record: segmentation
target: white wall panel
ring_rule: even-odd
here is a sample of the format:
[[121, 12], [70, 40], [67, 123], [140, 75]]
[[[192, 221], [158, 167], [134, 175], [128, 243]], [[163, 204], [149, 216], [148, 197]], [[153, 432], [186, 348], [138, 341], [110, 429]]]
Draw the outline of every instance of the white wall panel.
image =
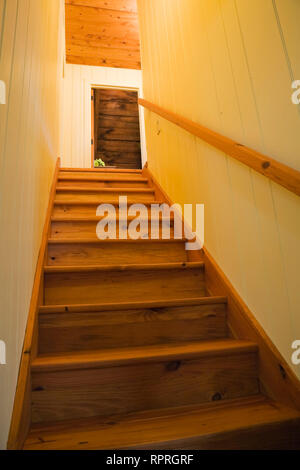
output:
[[[138, 0], [141, 32], [144, 95], [146, 99], [193, 120], [253, 148], [263, 152], [288, 165], [300, 170], [300, 106], [291, 104], [292, 80], [300, 78], [299, 32], [300, 4], [297, 0], [152, 0]], [[205, 203], [205, 234], [206, 246], [286, 359], [300, 377], [299, 367], [291, 365], [292, 341], [300, 338], [300, 294], [298, 268], [300, 264], [300, 198], [154, 114], [147, 111], [145, 115], [149, 166], [175, 203]]]
[[[62, 161], [62, 165], [66, 167], [74, 167], [91, 168], [91, 89], [94, 87], [106, 86], [113, 87], [136, 88], [141, 98], [142, 96], [142, 76], [141, 71], [135, 70], [88, 66], [67, 64], [65, 68], [64, 90], [64, 112]], [[146, 146], [145, 142], [144, 113], [141, 108], [141, 137], [142, 157], [143, 165], [146, 161]]]
[[64, 3], [60, 0], [0, 0], [0, 80], [5, 80], [7, 91], [7, 103], [0, 106], [0, 294], [1, 301], [0, 312], [0, 339], [5, 341], [7, 349], [7, 364], [0, 367], [0, 448], [5, 448], [10, 421], [16, 383], [35, 270], [54, 167], [59, 151], [60, 102], [62, 79], [63, 51], [63, 19]]

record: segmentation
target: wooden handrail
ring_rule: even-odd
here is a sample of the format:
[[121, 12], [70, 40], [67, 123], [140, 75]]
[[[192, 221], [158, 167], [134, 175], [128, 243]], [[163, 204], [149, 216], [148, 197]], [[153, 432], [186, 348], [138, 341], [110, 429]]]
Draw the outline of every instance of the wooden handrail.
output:
[[269, 157], [232, 140], [205, 127], [195, 122], [174, 113], [143, 99], [139, 99], [139, 104], [151, 111], [182, 128], [235, 159], [239, 161], [292, 192], [300, 197], [300, 172]]

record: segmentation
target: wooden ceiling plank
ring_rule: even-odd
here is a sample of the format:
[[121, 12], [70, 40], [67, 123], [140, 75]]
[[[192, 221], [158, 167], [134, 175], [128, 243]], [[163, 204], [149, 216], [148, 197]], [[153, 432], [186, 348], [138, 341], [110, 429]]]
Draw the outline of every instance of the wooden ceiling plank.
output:
[[136, 69], [140, 69], [141, 67], [138, 19], [136, 9], [132, 10], [136, 0], [85, 0], [66, 0], [66, 42], [67, 62], [84, 65], [90, 65]]
[[97, 21], [103, 18], [109, 21], [128, 20], [138, 22], [138, 17], [136, 13], [128, 12], [125, 11], [107, 10], [99, 8], [95, 8], [83, 6], [66, 5], [66, 13], [69, 18], [74, 18], [77, 20], [84, 20]]
[[138, 52], [140, 51], [140, 45], [138, 40], [133, 40], [130, 38], [111, 37], [102, 35], [100, 36], [89, 34], [82, 36], [75, 34], [67, 34], [67, 41], [72, 42], [72, 44], [80, 46], [99, 47], [99, 40], [104, 47], [111, 47], [120, 49], [124, 49], [128, 50], [129, 49]]
[[98, 66], [116, 68], [132, 69], [139, 70], [141, 69], [141, 64], [133, 61], [131, 62], [127, 60], [117, 60], [108, 58], [100, 57], [81, 57], [75, 56], [68, 54], [65, 61], [69, 64], [81, 65]]
[[67, 53], [73, 55], [81, 55], [81, 54], [85, 55], [90, 56], [94, 54], [97, 56], [104, 56], [109, 57], [113, 59], [120, 58], [124, 60], [126, 59], [131, 60], [138, 61], [139, 57], [139, 51], [136, 52], [131, 50], [122, 51], [117, 48], [94, 47], [84, 46], [78, 46], [74, 44], [66, 49]]
[[137, 13], [137, 0], [66, 0], [66, 4], [70, 5], [85, 6], [111, 10], [124, 11], [135, 13]]

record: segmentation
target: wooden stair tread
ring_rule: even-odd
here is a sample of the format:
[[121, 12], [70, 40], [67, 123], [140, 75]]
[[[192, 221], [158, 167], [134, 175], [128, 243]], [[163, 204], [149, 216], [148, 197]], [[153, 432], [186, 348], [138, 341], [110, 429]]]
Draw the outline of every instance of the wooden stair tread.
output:
[[69, 181], [84, 182], [82, 181], [91, 182], [116, 182], [116, 181], [124, 183], [124, 182], [135, 183], [137, 182], [142, 183], [148, 183], [148, 179], [142, 177], [138, 179], [129, 176], [125, 178], [117, 175], [93, 175], [79, 176], [75, 174], [73, 175], [61, 175], [58, 177], [58, 181]]
[[[239, 448], [239, 436], [248, 430], [252, 431], [255, 439], [256, 431], [261, 428], [265, 431], [268, 427], [294, 424], [299, 425], [300, 421], [300, 413], [260, 395], [251, 397], [195, 406], [190, 406], [136, 413], [125, 416], [115, 416], [107, 418], [98, 417], [46, 424], [33, 425], [24, 445], [25, 450], [82, 450], [147, 448], [152, 449], [207, 449], [212, 440], [218, 441], [218, 436], [234, 435], [237, 443], [232, 442], [232, 447], [226, 448]], [[268, 448], [268, 434], [260, 442], [261, 448]], [[225, 448], [225, 441], [221, 441], [218, 448]], [[299, 432], [294, 441], [299, 443]], [[247, 445], [251, 448], [252, 441]]]
[[[112, 200], [105, 200], [105, 202], [102, 202], [98, 200], [92, 201], [79, 201], [73, 200], [63, 201], [56, 199], [54, 201], [54, 205], [58, 205], [62, 206], [71, 205], [79, 206], [83, 205], [84, 206], [98, 206], [103, 203], [104, 204], [118, 205], [120, 201]], [[151, 206], [152, 204], [159, 205], [166, 204], [162, 201], [150, 200], [149, 201], [143, 200], [143, 201], [139, 203], [142, 204], [146, 206]], [[132, 201], [128, 200], [127, 203], [128, 208], [131, 205], [136, 205], [138, 201], [134, 200]]]
[[129, 239], [123, 239], [119, 238], [115, 239], [105, 239], [105, 240], [94, 238], [51, 238], [47, 240], [49, 244], [83, 244], [114, 243], [120, 244], [133, 243], [181, 243], [185, 243], [189, 240], [185, 238], [175, 239], [177, 238], [162, 239], [164, 238], [154, 239], [149, 238]]
[[184, 270], [189, 269], [204, 269], [204, 262], [184, 262], [182, 263], [170, 263], [148, 264], [139, 264], [117, 265], [106, 265], [84, 266], [45, 266], [44, 269], [45, 273], [59, 273], [84, 272], [111, 271], [139, 271], [143, 270], [147, 271], [180, 269]]
[[[57, 216], [51, 217], [51, 221], [54, 222], [98, 222], [100, 221], [104, 218], [100, 216], [90, 217], [91, 216], [83, 217], [70, 217], [66, 215], [67, 216]], [[119, 216], [119, 214], [116, 214], [116, 221], [120, 223], [127, 221], [129, 222], [136, 219], [136, 217], [134, 216], [128, 216], [126, 220], [125, 218]], [[170, 220], [174, 221], [174, 214], [170, 214], [170, 219], [166, 217], [162, 217], [161, 214], [157, 220], [161, 222]], [[106, 218], [106, 220], [110, 220], [112, 219]], [[142, 219], [140, 220], [144, 220], [146, 219]], [[150, 220], [151, 222], [151, 217]]]
[[137, 363], [171, 361], [203, 357], [235, 355], [249, 353], [256, 353], [258, 349], [257, 345], [252, 342], [239, 340], [226, 339], [222, 340], [218, 340], [175, 345], [164, 345], [146, 346], [131, 348], [126, 348], [98, 351], [93, 351], [74, 353], [69, 353], [45, 356], [39, 356], [33, 360], [32, 365], [33, 372], [47, 371], [52, 370], [70, 370], [88, 368], [114, 367], [122, 365]]
[[156, 308], [164, 308], [174, 306], [178, 307], [183, 306], [191, 306], [209, 304], [227, 304], [227, 298], [220, 296], [212, 296], [210, 297], [203, 297], [188, 299], [175, 299], [171, 301], [166, 300], [156, 301], [130, 302], [132, 303], [123, 302], [119, 303], [95, 304], [89, 304], [69, 305], [65, 306], [59, 305], [48, 305], [40, 306], [39, 312], [42, 314], [44, 313], [75, 312], [89, 312], [93, 311], [95, 312], [121, 310], [131, 310], [143, 308], [155, 309]]
[[133, 193], [154, 194], [155, 192], [153, 189], [149, 188], [115, 188], [82, 188], [66, 186], [67, 187], [59, 186], [61, 187], [57, 187], [57, 192], [73, 192], [84, 193], [89, 192], [110, 193]]
[[76, 173], [79, 172], [96, 173], [100, 173], [98, 174], [105, 173], [122, 173], [120, 174], [127, 173], [137, 173], [142, 174], [142, 170], [140, 169], [123, 169], [103, 168], [75, 168], [63, 167], [61, 168], [60, 169], [60, 173], [63, 172], [72, 172]]

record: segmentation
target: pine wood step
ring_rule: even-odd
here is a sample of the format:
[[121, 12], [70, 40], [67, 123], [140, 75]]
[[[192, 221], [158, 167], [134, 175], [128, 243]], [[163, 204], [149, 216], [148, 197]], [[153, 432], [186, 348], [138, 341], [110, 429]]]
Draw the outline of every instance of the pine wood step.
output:
[[143, 201], [155, 201], [155, 191], [150, 188], [121, 188], [123, 187], [115, 188], [80, 188], [72, 186], [70, 187], [65, 187], [61, 186], [56, 188], [56, 197], [55, 201], [71, 201], [88, 202], [93, 201], [98, 198], [100, 202], [113, 201], [119, 201], [119, 197], [126, 196], [136, 203], [143, 203]]
[[87, 175], [65, 175], [63, 174], [59, 176], [57, 186], [60, 190], [63, 187], [87, 188], [91, 189], [96, 188], [96, 189], [105, 188], [145, 188], [149, 187], [149, 182], [147, 178], [140, 178], [124, 176], [114, 175], [109, 176]]
[[55, 307], [48, 306], [40, 308], [39, 323], [39, 353], [44, 354], [112, 348], [124, 348], [132, 346], [146, 346], [158, 344], [170, 344], [224, 338], [228, 335], [226, 319], [227, 300], [223, 298], [199, 299], [197, 304], [193, 302], [168, 302], [163, 307], [153, 304], [145, 303], [138, 306], [130, 305], [115, 305], [113, 310], [105, 306], [79, 306]]
[[[72, 223], [72, 222], [76, 223], [83, 222], [81, 223], [97, 222], [101, 221], [104, 217], [100, 216], [86, 216], [73, 217], [67, 214], [63, 213], [62, 215], [56, 216], [51, 217], [51, 222], [67, 222]], [[136, 219], [136, 216], [128, 216], [126, 221], [124, 217], [120, 217], [119, 213], [116, 214], [116, 219], [117, 223], [128, 222], [130, 222]], [[168, 217], [163, 217], [160, 215], [159, 217], [155, 217], [154, 220], [163, 223], [163, 222], [167, 223], [169, 219]], [[170, 221], [174, 223], [174, 215], [170, 213]], [[149, 215], [150, 221], [151, 219], [151, 212]], [[113, 220], [115, 219], [110, 219]]]
[[196, 404], [218, 400], [224, 400], [257, 394], [259, 390], [257, 375], [257, 347], [254, 343], [227, 339], [207, 342], [172, 345], [162, 345], [95, 351], [58, 355], [38, 356], [32, 363], [32, 422], [46, 422], [95, 416], [109, 416], [115, 414], [125, 414], [133, 412]]
[[61, 190], [65, 189], [98, 191], [102, 189], [116, 189], [121, 188], [122, 190], [127, 189], [148, 189], [150, 188], [147, 180], [141, 179], [142, 180], [133, 179], [131, 182], [125, 179], [117, 180], [105, 180], [91, 179], [87, 180], [83, 179], [60, 179], [57, 185], [57, 189]]
[[[96, 200], [86, 202], [80, 201], [63, 201], [55, 200], [54, 202], [53, 217], [60, 217], [64, 215], [71, 217], [95, 217], [99, 206], [104, 201]], [[153, 203], [161, 205], [165, 203], [162, 201], [155, 201], [151, 200], [142, 202], [147, 208], [150, 216], [151, 206]], [[104, 204], [110, 204], [114, 206], [116, 211], [116, 215], [119, 216], [119, 202], [115, 200], [107, 200]], [[137, 201], [128, 198], [128, 209], [130, 205], [136, 204]]]
[[83, 175], [92, 174], [98, 175], [100, 176], [109, 174], [114, 175], [124, 176], [130, 174], [130, 176], [132, 176], [136, 175], [137, 177], [141, 177], [142, 175], [142, 170], [140, 169], [123, 169], [101, 168], [71, 168], [63, 167], [65, 168], [60, 168], [60, 170], [59, 174], [61, 175], [65, 175], [66, 173], [75, 174], [85, 174]]
[[68, 238], [65, 239], [61, 238], [48, 238], [48, 245], [58, 245], [65, 244], [69, 245], [88, 244], [94, 244], [98, 245], [105, 244], [125, 245], [123, 249], [127, 249], [126, 244], [149, 244], [147, 245], [155, 244], [159, 244], [161, 243], [165, 245], [170, 243], [172, 244], [179, 243], [184, 244], [189, 240], [185, 238], [175, 239], [176, 238], [168, 239], [154, 239], [148, 238], [150, 239], [145, 238], [131, 239], [130, 238], [126, 239], [122, 239], [118, 238], [114, 239], [108, 239], [100, 240], [102, 239], [79, 238], [74, 239]]
[[126, 416], [113, 416], [106, 419], [98, 417], [59, 423], [33, 425], [24, 446], [25, 450], [101, 450], [128, 449], [221, 450], [254, 450], [282, 450], [287, 449], [294, 450], [300, 449], [300, 413], [285, 406], [268, 399], [260, 395], [252, 397], [189, 407], [185, 407], [131, 414]]
[[117, 302], [101, 304], [90, 304], [82, 305], [84, 304], [53, 305], [44, 305], [40, 306], [39, 311], [41, 314], [66, 312], [77, 313], [85, 311], [95, 311], [93, 312], [110, 311], [130, 310], [139, 309], [154, 309], [174, 307], [186, 307], [198, 305], [215, 304], [223, 304], [227, 303], [227, 297], [221, 296], [211, 296], [209, 297], [190, 298], [182, 299], [174, 298], [171, 300], [147, 301], [144, 300], [139, 302]]
[[185, 240], [177, 240], [173, 239], [167, 240], [151, 240], [147, 239], [131, 240], [124, 240], [120, 239], [112, 240], [99, 240], [95, 239], [51, 239], [48, 241], [47, 262], [48, 266], [52, 266], [97, 265], [97, 264], [108, 265], [130, 264], [163, 263], [172, 260], [172, 262], [188, 262], [187, 252], [185, 249]]
[[[98, 239], [97, 234], [97, 226], [101, 219], [99, 218], [80, 220], [73, 219], [69, 220], [61, 218], [52, 218], [50, 237], [59, 239], [64, 238], [76, 239], [79, 238], [90, 238]], [[149, 220], [143, 219], [138, 229], [139, 238], [144, 236], [150, 238], [152, 233], [152, 228], [159, 237], [170, 238], [174, 238], [174, 219], [151, 219], [150, 215]], [[116, 235], [118, 239], [128, 234], [128, 229], [133, 218], [128, 219], [127, 221], [121, 218], [117, 217], [117, 219], [105, 219], [105, 223], [111, 222], [116, 224]], [[136, 224], [135, 227], [135, 231], [137, 231]]]
[[101, 182], [119, 182], [123, 183], [126, 182], [147, 183], [150, 181], [146, 178], [141, 176], [122, 174], [102, 174], [86, 173], [82, 172], [82, 174], [78, 173], [68, 172], [61, 172], [58, 177], [58, 182], [65, 181], [79, 181], [94, 182], [92, 181]]
[[220, 357], [239, 355], [250, 353], [257, 353], [258, 349], [257, 345], [250, 341], [231, 339], [224, 339], [222, 340], [210, 341], [180, 344], [171, 345], [162, 344], [160, 345], [123, 348], [115, 348], [111, 350], [101, 350], [85, 352], [72, 353], [60, 355], [41, 355], [32, 360], [32, 371], [37, 372], [100, 368], [107, 368], [155, 362], [166, 362], [199, 358]]
[[205, 266], [204, 262], [181, 262], [177, 263], [163, 263], [153, 264], [155, 263], [138, 265], [131, 264], [119, 265], [98, 265], [84, 266], [80, 265], [70, 266], [44, 266], [44, 273], [80, 273], [103, 272], [126, 272], [124, 271], [132, 272], [141, 271], [160, 272], [172, 270], [176, 271], [179, 270], [180, 272], [184, 271], [199, 270], [203, 270], [204, 266]]
[[127, 302], [167, 300], [178, 298], [193, 298], [206, 295], [204, 275], [204, 263], [191, 263], [172, 263], [123, 265], [71, 266], [45, 266], [45, 286], [44, 303], [51, 305], [77, 303], [83, 304], [92, 303], [110, 303], [116, 300], [120, 302]]

